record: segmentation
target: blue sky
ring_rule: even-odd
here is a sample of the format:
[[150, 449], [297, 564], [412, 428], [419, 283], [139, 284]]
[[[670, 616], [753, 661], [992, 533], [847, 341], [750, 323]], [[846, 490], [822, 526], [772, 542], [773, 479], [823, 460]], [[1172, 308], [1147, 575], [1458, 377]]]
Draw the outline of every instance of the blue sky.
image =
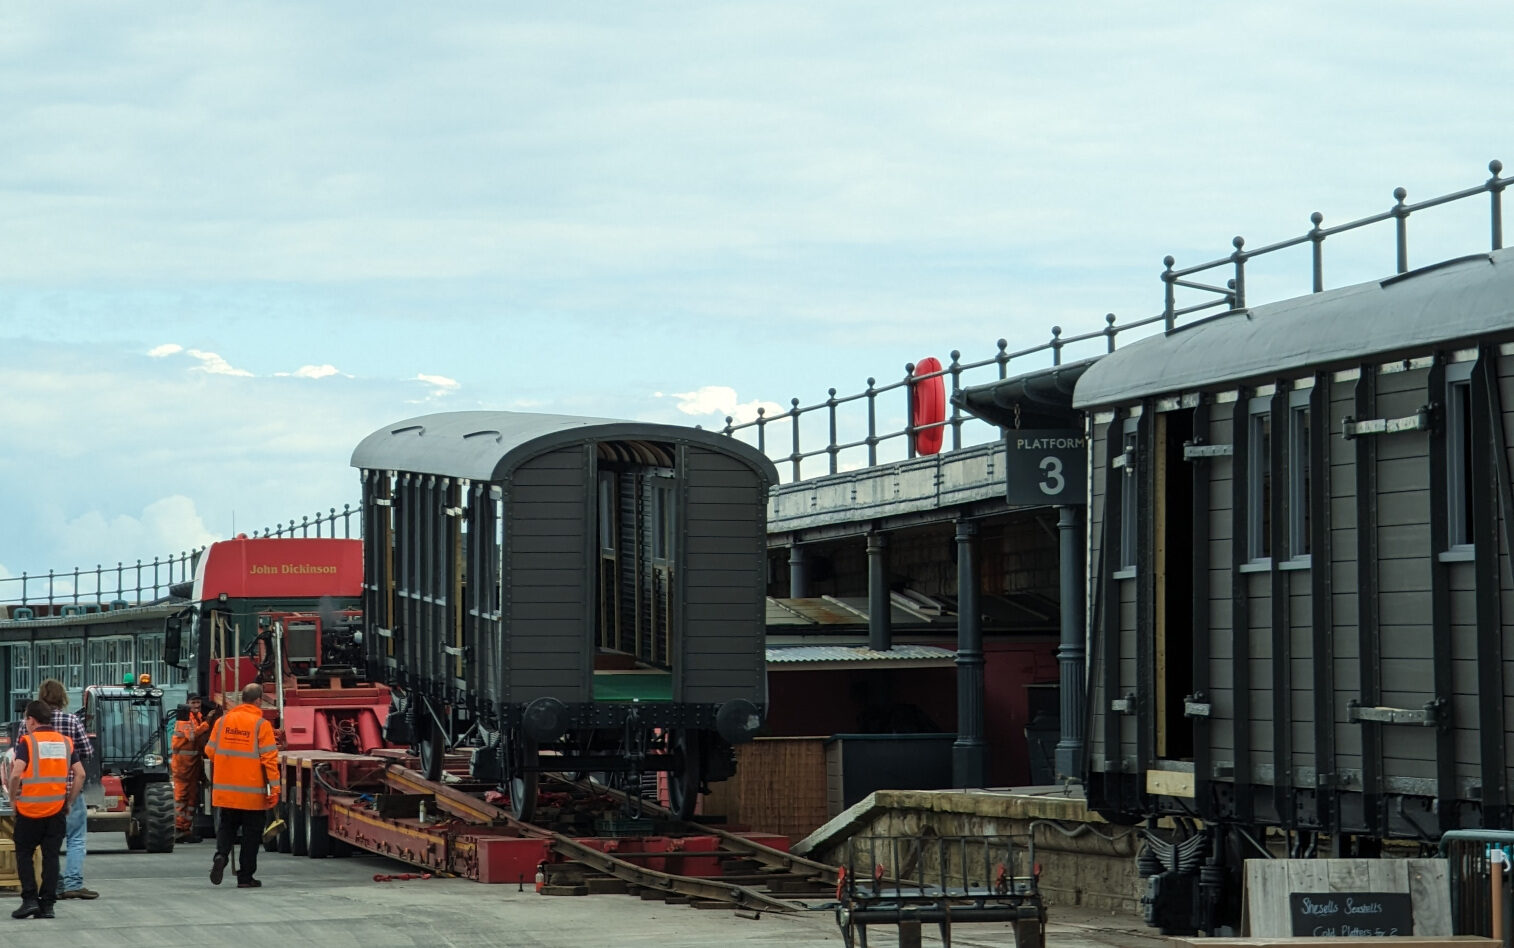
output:
[[[195, 9], [87, 3], [7, 5], [0, 16], [0, 528], [0, 576], [154, 556], [356, 499], [351, 447], [381, 424], [429, 411], [486, 407], [605, 415], [718, 426], [726, 414], [857, 391], [923, 357], [988, 359], [1001, 336], [1016, 350], [1045, 340], [1053, 323], [1075, 333], [1161, 309], [1161, 256], [1192, 262], [1224, 255], [1236, 233], [1254, 246], [1303, 232], [1314, 209], [1336, 222], [1386, 209], [1400, 184], [1416, 199], [1481, 182], [1489, 158], [1513, 160], [1511, 103], [1497, 85], [1514, 42], [1514, 7], [1465, 4], [795, 3], [414, 5], [235, 3]], [[1478, 250], [1486, 234], [1483, 206], [1413, 223], [1418, 259]], [[1332, 285], [1390, 272], [1390, 235], [1332, 246]], [[1255, 275], [1252, 298], [1307, 291], [1301, 260], [1290, 270]]]

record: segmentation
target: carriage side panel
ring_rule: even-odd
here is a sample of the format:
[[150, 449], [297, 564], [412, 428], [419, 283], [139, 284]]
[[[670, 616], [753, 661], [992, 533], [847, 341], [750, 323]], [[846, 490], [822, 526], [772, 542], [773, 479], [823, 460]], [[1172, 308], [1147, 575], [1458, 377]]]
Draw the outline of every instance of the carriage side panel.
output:
[[578, 445], [543, 454], [518, 466], [506, 486], [504, 546], [505, 640], [502, 656], [504, 692], [500, 697], [502, 703], [524, 703], [547, 695], [569, 703], [592, 700], [593, 594], [589, 507], [590, 456], [587, 448]]
[[703, 448], [683, 447], [684, 498], [683, 549], [678, 557], [682, 568], [681, 637], [675, 689], [680, 700], [690, 703], [715, 703], [741, 697], [759, 703], [765, 702], [765, 658], [766, 484], [751, 468], [734, 458]]

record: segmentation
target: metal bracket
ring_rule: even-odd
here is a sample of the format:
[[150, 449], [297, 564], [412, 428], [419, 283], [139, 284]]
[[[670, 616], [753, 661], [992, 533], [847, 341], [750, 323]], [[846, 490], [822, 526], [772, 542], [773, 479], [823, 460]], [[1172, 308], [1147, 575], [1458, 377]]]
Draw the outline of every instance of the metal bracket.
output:
[[1427, 430], [1431, 428], [1430, 411], [1429, 406], [1423, 406], [1413, 415], [1390, 419], [1376, 419], [1357, 421], [1348, 415], [1343, 421], [1343, 437], [1348, 440], [1359, 436], [1379, 434], [1389, 434], [1407, 431]]
[[382, 638], [392, 638], [393, 634], [393, 630], [381, 627], [375, 627], [374, 631]]
[[1233, 456], [1235, 447], [1231, 444], [1203, 444], [1192, 442], [1184, 442], [1183, 459], [1188, 460], [1200, 458], [1223, 457]]
[[447, 646], [443, 646], [443, 650], [446, 654], [457, 657], [463, 656], [465, 653], [465, 649], [461, 647]]
[[1121, 453], [1113, 457], [1111, 461], [1111, 466], [1116, 469], [1121, 469], [1134, 466], [1128, 451], [1122, 451]]
[[1445, 704], [1442, 699], [1431, 700], [1420, 710], [1395, 708], [1379, 706], [1364, 706], [1353, 698], [1348, 704], [1348, 723], [1372, 723], [1429, 727], [1442, 726]]
[[374, 506], [385, 507], [392, 507], [392, 499], [388, 498], [377, 498], [371, 501]]
[[1202, 717], [1207, 718], [1211, 716], [1213, 712], [1212, 705], [1203, 694], [1197, 694], [1184, 697], [1184, 714], [1188, 717]]
[[1136, 709], [1136, 697], [1134, 693], [1127, 693], [1123, 698], [1115, 699], [1110, 702], [1110, 712], [1124, 714], [1134, 713]]

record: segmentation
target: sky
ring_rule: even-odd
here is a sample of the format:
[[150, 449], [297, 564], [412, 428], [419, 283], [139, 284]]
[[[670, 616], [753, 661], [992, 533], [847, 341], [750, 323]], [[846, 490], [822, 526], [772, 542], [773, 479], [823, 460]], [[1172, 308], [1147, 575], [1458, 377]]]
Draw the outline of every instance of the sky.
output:
[[[1514, 160], [1514, 102], [1498, 88], [1514, 41], [1514, 6], [1452, 2], [1082, 3], [718, 2], [714, 3], [411, 4], [234, 2], [200, 7], [75, 2], [0, 5], [0, 602], [18, 597], [11, 577], [163, 556], [357, 501], [351, 448], [382, 425], [428, 412], [488, 408], [631, 418], [713, 428], [770, 413], [893, 382], [924, 356], [974, 362], [1046, 343], [1055, 324], [1071, 335], [1161, 312], [1163, 255], [1187, 264], [1225, 256], [1237, 234], [1253, 247], [1304, 233], [1316, 209], [1328, 225], [1386, 210], [1398, 185], [1414, 200], [1481, 184], [1490, 159]], [[1486, 199], [1469, 208], [1423, 212], [1410, 222], [1415, 261], [1487, 249]], [[1393, 272], [1392, 229], [1327, 244], [1327, 283], [1340, 286]], [[1253, 301], [1308, 291], [1307, 256], [1247, 274]], [[904, 425], [902, 391], [880, 397], [879, 428]], [[823, 412], [806, 416], [804, 449], [824, 446]], [[843, 439], [859, 437], [865, 422], [854, 402], [840, 420]], [[1012, 371], [1046, 365], [1045, 353], [1012, 361]]]

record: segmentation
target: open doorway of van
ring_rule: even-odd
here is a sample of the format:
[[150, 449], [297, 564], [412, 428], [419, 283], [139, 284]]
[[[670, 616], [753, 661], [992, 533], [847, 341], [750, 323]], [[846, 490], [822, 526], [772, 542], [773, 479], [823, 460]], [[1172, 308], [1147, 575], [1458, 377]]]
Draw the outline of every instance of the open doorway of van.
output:
[[1193, 436], [1192, 411], [1183, 409], [1155, 415], [1154, 561], [1154, 651], [1156, 692], [1155, 749], [1158, 758], [1171, 760], [1190, 759], [1193, 754], [1193, 729], [1184, 714], [1184, 699], [1192, 693], [1193, 622], [1191, 617], [1194, 563], [1192, 483], [1192, 466], [1184, 457], [1184, 446]]

